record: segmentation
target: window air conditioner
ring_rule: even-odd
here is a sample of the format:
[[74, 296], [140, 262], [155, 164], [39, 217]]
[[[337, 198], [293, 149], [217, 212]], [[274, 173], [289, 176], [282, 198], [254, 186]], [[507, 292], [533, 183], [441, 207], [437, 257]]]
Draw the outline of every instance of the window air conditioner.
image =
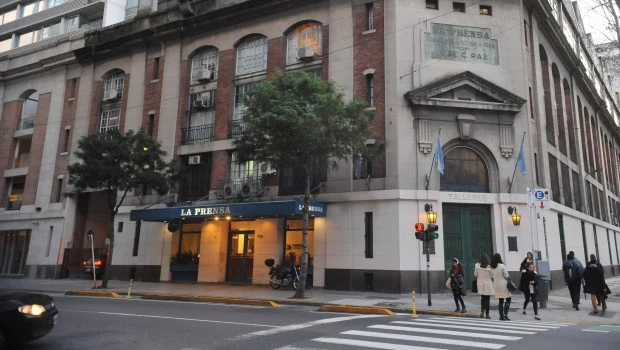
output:
[[119, 99], [120, 95], [120, 93], [118, 89], [110, 89], [104, 92], [103, 100], [114, 100]]
[[260, 166], [260, 170], [262, 174], [275, 174], [276, 172], [276, 170], [271, 167], [268, 163], [262, 163]]
[[191, 165], [201, 164], [201, 156], [199, 155], [195, 155], [193, 156], [189, 156], [188, 160], [188, 164]]
[[227, 183], [224, 187], [223, 190], [223, 194], [225, 198], [229, 198], [236, 197], [236, 193], [234, 192], [234, 188], [231, 183]]
[[211, 69], [203, 68], [196, 73], [196, 80], [200, 82], [207, 82], [211, 80], [213, 75], [213, 71]]
[[306, 60], [310, 60], [314, 59], [315, 55], [314, 50], [312, 46], [307, 46], [298, 49], [297, 56], [298, 60], [302, 61]]
[[249, 183], [244, 183], [241, 188], [240, 191], [241, 198], [242, 197], [248, 197], [250, 196], [252, 191], [251, 186]]

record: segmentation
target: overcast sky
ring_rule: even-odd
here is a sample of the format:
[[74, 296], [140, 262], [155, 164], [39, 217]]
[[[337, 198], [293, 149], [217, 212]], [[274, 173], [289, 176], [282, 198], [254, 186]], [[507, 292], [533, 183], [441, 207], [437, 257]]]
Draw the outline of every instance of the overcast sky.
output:
[[606, 29], [606, 26], [608, 22], [601, 8], [597, 6], [598, 0], [578, 0], [579, 9], [583, 19], [586, 32], [591, 33], [595, 43], [607, 42], [614, 37], [613, 33]]

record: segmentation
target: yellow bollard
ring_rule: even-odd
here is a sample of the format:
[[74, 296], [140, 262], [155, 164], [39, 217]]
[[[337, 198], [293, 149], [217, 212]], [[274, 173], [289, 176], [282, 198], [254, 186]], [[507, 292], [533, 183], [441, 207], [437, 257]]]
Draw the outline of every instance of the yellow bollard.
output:
[[416, 297], [415, 290], [413, 290], [412, 293], [412, 318], [416, 318], [418, 317], [417, 314]]
[[130, 279], [130, 280], [127, 296], [126, 298], [130, 298], [131, 296], [131, 291], [133, 279]]

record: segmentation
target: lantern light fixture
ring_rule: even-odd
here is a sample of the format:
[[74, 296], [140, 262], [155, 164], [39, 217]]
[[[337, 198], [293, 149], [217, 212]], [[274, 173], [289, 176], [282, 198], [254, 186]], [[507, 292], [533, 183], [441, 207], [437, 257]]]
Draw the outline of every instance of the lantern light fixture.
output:
[[512, 206], [509, 206], [508, 209], [508, 213], [511, 217], [512, 222], [514, 226], [520, 226], [521, 216], [517, 211], [517, 208]]
[[437, 219], [437, 214], [436, 212], [432, 210], [432, 205], [427, 203], [424, 207], [427, 214], [427, 218], [429, 223], [431, 224], [435, 224]]

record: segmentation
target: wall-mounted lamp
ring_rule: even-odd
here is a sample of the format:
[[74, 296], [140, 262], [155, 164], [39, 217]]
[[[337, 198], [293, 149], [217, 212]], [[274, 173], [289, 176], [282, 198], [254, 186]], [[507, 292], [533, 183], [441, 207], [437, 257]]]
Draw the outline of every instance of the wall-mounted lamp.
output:
[[432, 210], [432, 205], [427, 203], [424, 207], [427, 214], [427, 218], [429, 223], [431, 224], [435, 224], [437, 219], [437, 213]]
[[520, 224], [521, 219], [521, 215], [517, 213], [517, 208], [512, 206], [509, 206], [508, 209], [508, 214], [510, 215], [514, 226], [519, 226]]

